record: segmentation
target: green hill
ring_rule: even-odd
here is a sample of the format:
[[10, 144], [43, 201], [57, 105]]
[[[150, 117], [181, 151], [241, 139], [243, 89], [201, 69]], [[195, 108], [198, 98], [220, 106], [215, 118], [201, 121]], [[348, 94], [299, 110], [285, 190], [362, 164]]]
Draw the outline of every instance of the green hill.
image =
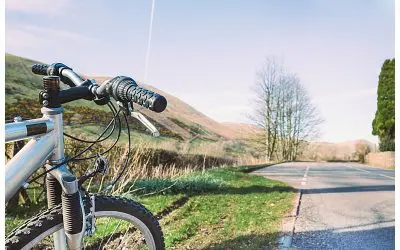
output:
[[38, 92], [37, 90], [41, 88], [42, 84], [42, 77], [33, 74], [30, 69], [30, 66], [38, 62], [29, 59], [25, 59], [9, 54], [5, 54], [5, 65], [6, 69], [5, 74], [5, 91], [6, 103], [14, 103], [19, 98], [33, 98], [37, 96]]
[[[163, 113], [157, 114], [141, 107], [135, 106], [141, 112], [151, 120], [160, 131], [162, 138], [153, 138], [147, 134], [143, 126], [132, 119], [132, 123], [135, 130], [135, 138], [159, 147], [181, 151], [210, 154], [218, 154], [239, 155], [247, 152], [245, 143], [241, 140], [244, 134], [249, 134], [252, 129], [249, 125], [230, 123], [218, 123], [177, 98], [167, 93], [148, 85], [143, 85], [147, 88], [155, 90], [165, 96], [168, 101], [168, 107]], [[40, 105], [38, 101], [38, 95], [42, 88], [42, 76], [34, 75], [31, 71], [31, 66], [36, 63], [43, 63], [9, 54], [5, 54], [6, 72], [5, 84], [6, 102], [6, 118], [10, 119], [18, 114], [29, 118], [40, 117]], [[97, 106], [92, 101], [80, 100], [65, 105], [65, 123], [67, 130], [75, 133], [82, 133], [94, 137], [111, 118], [111, 114], [106, 106]], [[109, 77], [97, 77], [92, 77], [100, 83]], [[126, 135], [121, 138], [126, 140]]]

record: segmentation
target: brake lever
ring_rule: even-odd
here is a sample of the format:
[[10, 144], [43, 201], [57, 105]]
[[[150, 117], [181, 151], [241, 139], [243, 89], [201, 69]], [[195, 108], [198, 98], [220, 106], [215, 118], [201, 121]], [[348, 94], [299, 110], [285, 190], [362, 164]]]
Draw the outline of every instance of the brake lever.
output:
[[158, 137], [160, 134], [156, 127], [142, 114], [136, 111], [132, 111], [131, 114], [131, 116], [135, 118], [141, 122], [147, 129], [149, 129], [153, 137]]
[[124, 111], [127, 114], [138, 120], [140, 122], [148, 129], [149, 129], [153, 137], [158, 137], [160, 134], [156, 127], [142, 114], [140, 112], [134, 111], [133, 104], [131, 103], [127, 103], [117, 102], [117, 103]]

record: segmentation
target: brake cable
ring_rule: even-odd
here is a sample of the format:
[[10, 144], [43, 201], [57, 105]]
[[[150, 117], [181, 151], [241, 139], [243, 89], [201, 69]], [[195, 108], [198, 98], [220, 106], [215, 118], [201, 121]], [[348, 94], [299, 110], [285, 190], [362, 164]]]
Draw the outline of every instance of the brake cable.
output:
[[127, 156], [125, 160], [124, 165], [122, 169], [116, 179], [102, 191], [104, 193], [110, 190], [115, 184], [121, 178], [127, 167], [129, 162], [131, 150], [131, 144], [130, 129], [126, 113], [124, 111], [123, 115], [125, 122], [127, 126], [128, 140], [128, 151]]
[[[64, 132], [64, 136], [68, 137], [74, 140], [85, 143], [96, 143], [101, 142], [109, 138], [113, 133], [114, 132], [116, 123], [114, 119], [112, 130], [111, 128], [111, 130], [109, 134], [105, 137], [101, 139], [93, 141], [81, 139], [71, 135]], [[107, 105], [111, 111], [114, 117], [116, 110], [116, 109], [112, 102], [108, 102]], [[112, 108], [113, 106], [114, 108], [114, 109]]]
[[118, 134], [116, 139], [112, 145], [107, 149], [103, 152], [99, 153], [87, 157], [77, 158], [72, 161], [79, 161], [93, 159], [98, 157], [98, 155], [102, 155], [106, 154], [113, 149], [118, 142], [120, 138], [121, 132], [121, 123], [120, 118], [121, 117], [117, 116], [118, 122]]
[[[93, 143], [90, 145], [85, 149], [71, 158], [64, 160], [63, 162], [56, 165], [46, 170], [42, 173], [35, 177], [31, 180], [28, 182], [30, 183], [34, 181], [48, 173], [58, 168], [71, 161], [72, 161], [84, 153], [92, 148], [95, 144], [96, 143]], [[119, 117], [119, 114], [121, 110], [118, 110], [118, 111], [102, 133], [97, 139], [98, 140], [103, 136], [114, 121], [115, 121], [116, 117]]]

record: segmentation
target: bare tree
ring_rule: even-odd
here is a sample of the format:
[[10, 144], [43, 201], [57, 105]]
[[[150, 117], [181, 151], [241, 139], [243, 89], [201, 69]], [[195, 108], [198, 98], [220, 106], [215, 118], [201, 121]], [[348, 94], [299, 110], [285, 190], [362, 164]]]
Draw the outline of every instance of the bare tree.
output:
[[366, 155], [371, 152], [371, 147], [365, 142], [360, 141], [356, 143], [355, 148], [355, 157], [359, 162], [364, 163], [365, 163], [366, 159]]
[[263, 131], [257, 138], [259, 143], [264, 146], [266, 161], [270, 161], [277, 146], [278, 126], [279, 113], [277, 112], [280, 101], [280, 96], [276, 93], [280, 90], [276, 87], [280, 86], [279, 82], [282, 75], [282, 70], [276, 62], [277, 61], [267, 59], [266, 63], [263, 66], [257, 73], [256, 87], [255, 91], [257, 95], [255, 101], [255, 108], [254, 113], [251, 117], [255, 124], [263, 129]]
[[300, 80], [296, 75], [287, 73], [280, 62], [279, 64], [276, 59], [267, 58], [262, 67], [257, 73], [255, 87], [256, 96], [254, 113], [250, 117], [256, 125], [262, 128], [262, 132], [258, 136], [257, 141], [262, 144], [265, 152], [266, 161], [277, 160], [295, 160], [297, 156], [301, 153], [301, 146], [303, 141], [315, 139], [319, 133], [319, 126], [322, 121], [316, 108], [309, 97], [303, 85], [301, 85]]

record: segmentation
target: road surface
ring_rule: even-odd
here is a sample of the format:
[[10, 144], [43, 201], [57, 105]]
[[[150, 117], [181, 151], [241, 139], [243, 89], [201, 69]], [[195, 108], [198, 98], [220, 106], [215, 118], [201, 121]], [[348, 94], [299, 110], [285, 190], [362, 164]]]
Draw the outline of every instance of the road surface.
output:
[[291, 248], [296, 249], [394, 249], [395, 233], [395, 188], [394, 171], [370, 167], [356, 163], [320, 163], [301, 162], [297, 163], [284, 163], [265, 168], [254, 172], [254, 174], [260, 175], [285, 182], [302, 191], [298, 213], [294, 226], [294, 231]]

